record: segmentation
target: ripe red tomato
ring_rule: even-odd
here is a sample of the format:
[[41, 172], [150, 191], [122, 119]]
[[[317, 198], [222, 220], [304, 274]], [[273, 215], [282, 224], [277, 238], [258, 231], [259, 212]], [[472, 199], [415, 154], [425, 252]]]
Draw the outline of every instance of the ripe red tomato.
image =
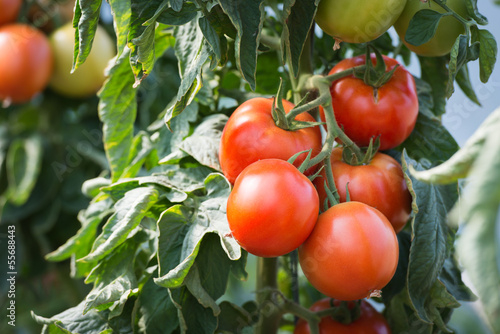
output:
[[96, 93], [105, 81], [105, 70], [110, 59], [114, 57], [115, 53], [115, 47], [111, 38], [101, 26], [97, 27], [91, 51], [87, 57], [85, 62], [78, 67], [73, 73], [70, 72], [73, 64], [74, 40], [74, 29], [71, 22], [59, 28], [51, 34], [50, 39], [51, 46], [54, 52], [55, 66], [53, 75], [49, 84], [51, 88], [63, 95], [71, 97], [81, 98], [90, 96]]
[[[430, 9], [442, 13], [446, 12], [444, 9], [432, 1], [425, 2], [413, 0], [406, 2], [406, 6], [398, 19], [394, 24], [394, 28], [406, 46], [412, 51], [423, 56], [442, 56], [449, 53], [457, 37], [461, 34], [465, 34], [465, 28], [456, 18], [449, 16], [442, 17], [439, 22], [435, 35], [427, 42], [419, 46], [411, 45], [405, 41], [405, 35], [411, 19], [417, 12], [423, 9]], [[464, 18], [468, 17], [467, 11], [464, 0], [448, 0], [445, 4]]]
[[237, 178], [227, 203], [227, 218], [233, 236], [242, 247], [250, 253], [262, 257], [274, 257], [286, 254], [294, 250], [304, 242], [311, 232], [316, 222], [319, 211], [318, 195], [311, 181], [294, 166], [286, 161], [278, 159], [265, 159], [253, 163], [243, 170]]
[[[380, 149], [384, 150], [396, 147], [406, 139], [415, 127], [418, 113], [418, 101], [415, 82], [412, 76], [403, 66], [399, 66], [387, 83], [377, 89], [365, 84], [363, 80], [352, 76], [345, 77], [334, 82], [331, 88], [332, 103], [337, 122], [344, 130], [348, 137], [360, 146], [369, 146], [370, 138], [380, 136]], [[333, 74], [365, 63], [365, 55], [341, 60], [328, 74]], [[395, 59], [384, 56], [384, 60], [389, 71], [399, 64]], [[376, 62], [375, 56], [372, 54], [372, 63]]]
[[348, 202], [335, 205], [320, 215], [312, 232], [308, 238], [299, 248], [299, 261], [302, 269], [309, 282], [319, 291], [329, 297], [348, 301], [362, 299], [382, 289], [391, 279], [396, 271], [399, 255], [399, 246], [393, 227], [384, 215], [376, 209], [360, 202]]
[[401, 13], [406, 3], [406, 0], [352, 0], [348, 1], [340, 0], [320, 0], [316, 15], [315, 20], [319, 27], [326, 33], [345, 42], [356, 43], [361, 43], [368, 42], [375, 39], [387, 31], [394, 23]]
[[[374, 307], [364, 300], [362, 300], [360, 305], [361, 311], [359, 318], [349, 324], [344, 324], [337, 321], [332, 317], [328, 316], [323, 317], [319, 325], [320, 334], [328, 334], [332, 333], [339, 334], [390, 334], [391, 332], [390, 328], [385, 318]], [[332, 308], [331, 299], [325, 298], [314, 303], [310, 308], [310, 310], [316, 312], [327, 309]], [[294, 334], [310, 334], [310, 328], [307, 322], [303, 319], [299, 319], [295, 328]], [[340, 303], [340, 302], [336, 300], [333, 304], [337, 307]]]
[[[394, 158], [382, 153], [376, 153], [372, 160], [368, 164], [355, 166], [348, 164], [342, 160], [342, 148], [335, 148], [330, 157], [335, 184], [339, 193], [341, 202], [346, 202], [346, 185], [348, 184], [349, 193], [351, 201], [358, 201], [369, 205], [379, 210], [386, 216], [393, 226], [396, 233], [399, 233], [404, 227], [410, 216], [412, 198], [409, 192], [400, 164]], [[313, 182], [318, 191], [320, 202], [320, 207], [322, 207], [327, 197], [324, 186], [326, 179], [326, 173], [324, 169], [321, 172], [322, 177], [317, 177]]]
[[11, 24], [0, 27], [0, 100], [8, 101], [16, 103], [20, 103], [28, 101], [35, 95], [43, 90], [48, 83], [52, 72], [53, 62], [52, 52], [48, 41], [45, 35], [36, 29], [24, 24]]
[[14, 22], [17, 18], [22, 4], [22, 0], [0, 0], [0, 25], [5, 25], [5, 24]]
[[[312, 157], [321, 151], [322, 141], [319, 126], [293, 131], [283, 130], [276, 125], [272, 117], [272, 109], [273, 99], [263, 98], [253, 98], [240, 105], [232, 114], [224, 128], [221, 139], [219, 155], [220, 163], [223, 173], [232, 184], [243, 169], [255, 161], [273, 158], [287, 160], [295, 154], [301, 151], [312, 149]], [[295, 118], [300, 121], [314, 121], [313, 117], [307, 113], [302, 113]], [[308, 153], [303, 153], [294, 162], [297, 167], [303, 162]], [[287, 113], [295, 106], [291, 103], [283, 100], [284, 109]], [[313, 168], [306, 172], [307, 176], [314, 172]]]

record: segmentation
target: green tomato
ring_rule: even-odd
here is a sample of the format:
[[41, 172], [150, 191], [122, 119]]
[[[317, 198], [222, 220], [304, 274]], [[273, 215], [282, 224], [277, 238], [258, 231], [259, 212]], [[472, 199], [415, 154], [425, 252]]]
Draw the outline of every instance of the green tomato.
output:
[[315, 20], [319, 27], [326, 33], [341, 41], [352, 43], [364, 43], [375, 39], [387, 31], [394, 23], [401, 13], [406, 3], [406, 0], [321, 0], [318, 7]]
[[110, 59], [114, 57], [115, 53], [114, 44], [111, 38], [103, 28], [98, 25], [91, 50], [85, 62], [78, 67], [75, 72], [71, 73], [73, 58], [74, 35], [75, 31], [70, 22], [55, 31], [50, 37], [50, 41], [54, 56], [54, 71], [49, 86], [55, 91], [65, 96], [79, 98], [87, 97], [95, 94], [102, 85], [105, 79], [105, 70]]
[[[412, 45], [405, 41], [404, 38], [411, 19], [419, 11], [423, 9], [430, 9], [444, 14], [445, 10], [433, 1], [423, 2], [420, 0], [408, 0], [406, 5], [400, 17], [394, 24], [396, 31], [407, 47], [412, 51], [419, 55], [432, 57], [445, 55], [450, 52], [457, 37], [465, 32], [464, 26], [455, 17], [447, 16], [441, 18], [435, 34], [428, 42], [418, 46]], [[467, 11], [464, 0], [448, 0], [446, 5], [463, 17], [467, 19]]]

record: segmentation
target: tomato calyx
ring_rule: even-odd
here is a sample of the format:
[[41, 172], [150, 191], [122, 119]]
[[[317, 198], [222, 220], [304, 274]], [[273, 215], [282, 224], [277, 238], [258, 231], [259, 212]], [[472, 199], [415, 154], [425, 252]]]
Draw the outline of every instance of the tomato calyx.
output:
[[[365, 64], [365, 68], [356, 70], [354, 70], [353, 75], [357, 78], [363, 80], [365, 84], [373, 88], [374, 98], [375, 101], [378, 101], [378, 89], [388, 82], [392, 77], [394, 73], [399, 66], [397, 63], [391, 70], [387, 71], [387, 67], [382, 55], [374, 46], [368, 45], [366, 51]], [[376, 60], [376, 65], [373, 64], [371, 55], [372, 51], [375, 56]]]
[[363, 149], [362, 150], [363, 154], [361, 160], [358, 152], [353, 151], [351, 147], [347, 146], [343, 147], [342, 156], [342, 160], [346, 163], [353, 166], [365, 165], [370, 163], [370, 162], [377, 153], [379, 149], [380, 145], [380, 136], [377, 136], [374, 141], [372, 137], [370, 140], [369, 146]]
[[283, 93], [282, 80], [281, 80], [278, 88], [277, 97], [273, 97], [272, 112], [272, 116], [275, 123], [278, 127], [284, 130], [291, 131], [296, 131], [302, 129], [318, 126], [324, 124], [321, 122], [311, 122], [299, 121], [294, 118], [301, 113], [306, 112], [314, 108], [314, 105], [307, 103], [309, 95], [310, 94], [306, 94], [302, 100], [287, 114], [283, 105]]

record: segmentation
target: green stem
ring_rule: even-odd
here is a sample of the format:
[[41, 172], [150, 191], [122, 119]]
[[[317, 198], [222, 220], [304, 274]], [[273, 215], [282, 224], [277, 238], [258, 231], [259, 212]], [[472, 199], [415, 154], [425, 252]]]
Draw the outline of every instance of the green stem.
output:
[[273, 50], [277, 51], [281, 51], [281, 42], [280, 38], [277, 37], [264, 34], [261, 34], [260, 38], [260, 42]]
[[257, 298], [256, 298], [260, 311], [260, 317], [255, 332], [257, 334], [272, 334], [277, 332], [282, 314], [281, 310], [273, 301], [272, 297], [273, 291], [277, 291], [278, 258], [265, 258], [259, 257], [257, 264]]

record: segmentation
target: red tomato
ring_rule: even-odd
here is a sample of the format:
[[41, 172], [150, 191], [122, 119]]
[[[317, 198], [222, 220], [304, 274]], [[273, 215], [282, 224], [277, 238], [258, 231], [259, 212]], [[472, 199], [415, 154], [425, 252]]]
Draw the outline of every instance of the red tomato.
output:
[[[363, 80], [350, 75], [334, 82], [331, 88], [332, 104], [338, 124], [343, 127], [346, 134], [359, 146], [369, 146], [370, 138], [380, 136], [380, 149], [384, 150], [396, 147], [404, 141], [410, 134], [415, 126], [418, 113], [418, 101], [415, 82], [411, 74], [400, 65], [395, 71], [391, 79], [384, 85], [377, 89], [365, 84]], [[342, 60], [328, 74], [333, 74], [365, 63], [365, 55]], [[388, 72], [399, 63], [394, 59], [384, 56]], [[376, 61], [375, 56], [372, 56], [372, 62]]]
[[237, 178], [227, 203], [227, 217], [232, 234], [242, 248], [255, 255], [263, 257], [274, 257], [286, 254], [294, 250], [304, 242], [311, 232], [316, 222], [319, 211], [319, 202], [317, 193], [311, 181], [294, 166], [286, 161], [278, 159], [266, 159], [255, 162], [243, 170]]
[[[382, 153], [377, 153], [368, 164], [355, 166], [350, 165], [342, 160], [342, 148], [335, 148], [330, 157], [335, 184], [339, 193], [341, 202], [346, 202], [346, 185], [348, 184], [349, 193], [351, 201], [358, 201], [374, 207], [383, 213], [391, 223], [397, 233], [403, 229], [410, 216], [412, 198], [409, 192], [400, 164], [394, 158]], [[326, 179], [326, 173], [324, 169], [321, 172], [322, 177], [318, 177], [313, 181], [318, 191], [320, 202], [322, 208], [327, 197], [324, 187]]]
[[53, 65], [53, 57], [49, 42], [45, 35], [36, 29], [24, 24], [11, 24], [0, 27], [0, 100], [10, 101], [16, 103], [26, 102], [46, 87], [51, 76]]
[[399, 255], [399, 246], [393, 227], [384, 215], [376, 209], [360, 202], [348, 202], [335, 205], [320, 215], [316, 224], [310, 236], [299, 248], [299, 261], [302, 269], [309, 282], [319, 291], [329, 297], [347, 301], [365, 298], [382, 289], [391, 279], [396, 271]]
[[[360, 305], [361, 311], [359, 318], [349, 324], [343, 324], [328, 316], [323, 317], [319, 325], [320, 334], [390, 334], [391, 332], [390, 328], [385, 318], [371, 305], [367, 302], [363, 300]], [[314, 303], [310, 308], [310, 310], [316, 312], [331, 308], [331, 299], [325, 298]], [[295, 328], [294, 334], [310, 334], [310, 328], [307, 322], [303, 319], [299, 319]], [[340, 301], [335, 301], [333, 306], [338, 306]]]
[[5, 25], [5, 24], [14, 22], [17, 18], [22, 4], [22, 0], [0, 0], [0, 25]]
[[[322, 141], [319, 126], [293, 131], [283, 130], [276, 125], [272, 117], [272, 109], [273, 99], [261, 98], [253, 98], [240, 105], [233, 113], [229, 119], [223, 131], [220, 146], [219, 158], [222, 170], [227, 179], [232, 183], [243, 169], [257, 160], [274, 158], [287, 160], [295, 154], [301, 151], [312, 149], [313, 156], [321, 151]], [[304, 121], [314, 121], [313, 117], [306, 112], [297, 116], [295, 120]], [[294, 163], [297, 167], [303, 162], [308, 153], [304, 153], [297, 158]], [[295, 106], [290, 102], [283, 100], [284, 110], [288, 112]], [[306, 171], [307, 176], [313, 173], [314, 169]]]

